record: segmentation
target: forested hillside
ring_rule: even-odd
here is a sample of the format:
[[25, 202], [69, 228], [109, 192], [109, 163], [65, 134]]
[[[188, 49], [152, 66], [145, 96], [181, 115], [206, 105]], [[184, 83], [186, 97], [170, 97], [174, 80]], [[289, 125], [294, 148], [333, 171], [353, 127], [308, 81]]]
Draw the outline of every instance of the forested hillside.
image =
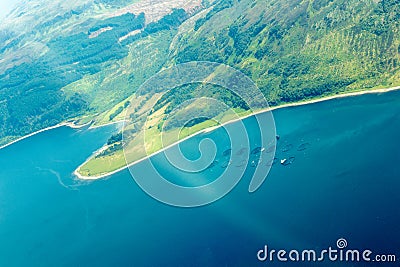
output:
[[[118, 103], [131, 95], [134, 89], [148, 77], [156, 73], [167, 59], [160, 54], [160, 62], [154, 61], [148, 62], [143, 56], [147, 53], [165, 54], [169, 44], [178, 26], [197, 8], [196, 1], [183, 9], [178, 7], [182, 1], [171, 1], [155, 14], [141, 12], [147, 10], [154, 3], [163, 1], [140, 1], [144, 4], [129, 6], [128, 4], [137, 1], [126, 1], [124, 6], [121, 1], [76, 1], [68, 6], [57, 6], [57, 1], [46, 2], [29, 1], [15, 9], [0, 29], [0, 144], [32, 132], [64, 121], [88, 116], [88, 120], [93, 119], [100, 113], [111, 109]], [[133, 8], [134, 12], [119, 12], [122, 8]], [[90, 80], [90, 85], [83, 83]], [[107, 84], [102, 84], [107, 79]], [[93, 90], [87, 89], [91, 86]]]
[[400, 0], [367, 1], [325, 0], [300, 0], [284, 1], [280, 0], [260, 1], [241, 1], [237, 2], [233, 1], [220, 1], [209, 12], [205, 12], [195, 23], [193, 31], [181, 34], [174, 50], [174, 59], [176, 63], [198, 60], [205, 60], [221, 62], [237, 67], [253, 78], [266, 95], [272, 105], [299, 100], [324, 94], [352, 90], [368, 89], [380, 85], [390, 86], [399, 82], [400, 44], [399, 22], [400, 16]]
[[[117, 119], [128, 104], [127, 100], [143, 82], [164, 67], [196, 60], [222, 62], [239, 69], [251, 77], [264, 93], [271, 105], [302, 100], [308, 98], [354, 90], [365, 90], [381, 86], [389, 87], [400, 83], [400, 35], [399, 31], [400, 0], [241, 0], [189, 1], [173, 0], [141, 1], [87, 0], [66, 2], [28, 0], [9, 15], [0, 28], [0, 145], [31, 132], [71, 119], [96, 120], [98, 124]], [[182, 101], [192, 95], [211, 94], [193, 86], [183, 88], [178, 92]], [[169, 105], [165, 112], [180, 103], [172, 92], [158, 103], [159, 108]], [[218, 92], [220, 98], [238, 107], [245, 108], [234, 95]]]

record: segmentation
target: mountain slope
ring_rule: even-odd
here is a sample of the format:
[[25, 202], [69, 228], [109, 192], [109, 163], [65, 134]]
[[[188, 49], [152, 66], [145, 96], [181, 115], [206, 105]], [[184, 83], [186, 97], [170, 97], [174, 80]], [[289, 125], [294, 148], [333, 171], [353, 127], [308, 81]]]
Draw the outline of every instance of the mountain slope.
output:
[[[165, 66], [192, 61], [215, 61], [231, 65], [243, 71], [256, 82], [272, 105], [276, 105], [350, 91], [366, 90], [378, 87], [388, 87], [398, 85], [400, 81], [399, 70], [399, 18], [398, 1], [262, 1], [233, 1], [223, 0], [204, 4], [204, 9], [200, 12], [182, 23], [172, 41]], [[158, 138], [170, 111], [188, 99], [204, 96], [217, 98], [242, 111], [247, 109], [240, 100], [224, 91], [217, 91], [212, 88], [193, 85], [174, 89], [159, 100], [152, 112], [148, 129], [154, 138], [148, 142], [153, 145], [148, 150], [155, 151], [161, 148]], [[79, 169], [80, 174], [91, 177], [108, 173], [124, 166], [125, 162], [119, 141], [110, 140], [109, 148], [90, 160]], [[182, 130], [182, 138], [203, 128], [213, 126], [211, 122], [200, 123]], [[166, 129], [173, 133], [175, 129]], [[193, 107], [194, 115], [197, 110]], [[139, 158], [141, 153], [137, 152]]]
[[[107, 111], [132, 93], [132, 87], [136, 87], [147, 77], [157, 72], [163, 63], [149, 65], [138, 58], [146, 54], [147, 46], [138, 51], [134, 50], [155, 36], [159, 44], [148, 52], [156, 51], [164, 54], [168, 47], [168, 40], [178, 25], [200, 6], [200, 2], [196, 0], [189, 1], [177, 0], [167, 2], [159, 1], [103, 1], [74, 1], [66, 3], [62, 1], [40, 1], [28, 0], [17, 7], [5, 20], [0, 30], [0, 144], [40, 129], [74, 118], [84, 116], [95, 117], [96, 114]], [[86, 84], [91, 81], [92, 90], [73, 87], [77, 84]], [[130, 58], [137, 61], [136, 68], [131, 68]], [[132, 74], [136, 69], [143, 73], [143, 78], [139, 80], [140, 74]], [[102, 87], [98, 86], [104, 80], [109, 82]]]
[[283, 1], [279, 0], [269, 1], [243, 1], [238, 2], [230, 1], [221, 1], [210, 11], [197, 21], [191, 32], [180, 35], [178, 45], [174, 50], [174, 61], [178, 63], [196, 60], [205, 60], [223, 62], [241, 69], [253, 78], [269, 99], [271, 104], [294, 101], [323, 94], [351, 90], [361, 90], [383, 85], [390, 86], [399, 82], [400, 44], [399, 22], [400, 4], [399, 0], [383, 1], [305, 0]]
[[[94, 120], [100, 124], [121, 118], [128, 99], [143, 82], [161, 69], [175, 64], [196, 60], [216, 61], [238, 68], [251, 77], [264, 93], [271, 105], [275, 105], [343, 92], [396, 85], [400, 84], [399, 69], [400, 59], [399, 0], [243, 0], [189, 1], [177, 0], [169, 1], [155, 0], [133, 1], [95, 0], [55, 1], [26, 0], [7, 17], [0, 29], [0, 144], [40, 129], [71, 119], [85, 121]], [[212, 93], [189, 87], [176, 91], [159, 100], [160, 120], [179, 102], [174, 100], [177, 93], [183, 99]], [[221, 92], [221, 98], [232, 102], [238, 107], [242, 106], [235, 97]]]

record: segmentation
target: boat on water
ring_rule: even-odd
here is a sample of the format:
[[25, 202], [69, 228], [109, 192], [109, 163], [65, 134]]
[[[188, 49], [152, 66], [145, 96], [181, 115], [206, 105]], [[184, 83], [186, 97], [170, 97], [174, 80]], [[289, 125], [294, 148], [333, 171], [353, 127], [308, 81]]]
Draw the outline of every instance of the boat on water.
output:
[[233, 163], [231, 162], [233, 161], [225, 161], [221, 166], [221, 168], [226, 168]]
[[288, 159], [284, 158], [286, 159], [283, 159], [280, 161], [282, 165], [287, 166], [291, 164], [295, 161], [295, 157], [293, 156]]
[[293, 148], [293, 144], [288, 144], [284, 146], [282, 150], [282, 152], [288, 152]]
[[297, 151], [303, 151], [309, 148], [310, 147], [310, 143], [302, 143], [302, 144], [298, 146]]
[[224, 151], [223, 154], [224, 157], [231, 155], [232, 149], [228, 149]]
[[243, 154], [248, 151], [248, 148], [246, 147], [242, 148], [235, 154], [239, 156]]
[[251, 151], [251, 154], [256, 155], [261, 153], [265, 151], [267, 149], [264, 147], [257, 147]]

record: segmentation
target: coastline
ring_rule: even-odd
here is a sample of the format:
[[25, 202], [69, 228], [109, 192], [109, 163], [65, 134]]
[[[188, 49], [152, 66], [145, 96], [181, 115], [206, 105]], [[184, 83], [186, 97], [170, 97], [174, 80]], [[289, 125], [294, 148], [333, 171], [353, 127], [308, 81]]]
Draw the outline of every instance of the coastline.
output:
[[0, 150], [7, 147], [19, 142], [23, 140], [41, 133], [51, 130], [66, 126], [67, 127], [74, 129], [80, 129], [85, 127], [90, 126], [89, 128], [90, 130], [104, 127], [124, 122], [124, 120], [119, 120], [121, 121], [112, 122], [105, 124], [96, 126], [92, 126], [93, 121], [90, 121], [82, 125], [77, 125], [73, 122], [63, 122], [56, 125], [45, 128], [32, 133], [21, 137], [4, 145], [0, 146]]
[[[111, 172], [97, 176], [90, 177], [79, 174], [78, 170], [92, 158], [90, 157], [84, 162], [75, 170], [73, 174], [79, 179], [88, 181], [92, 181], [105, 178], [122, 171], [132, 166], [150, 158], [158, 154], [163, 152], [173, 146], [177, 145], [182, 142], [197, 135], [205, 133], [210, 132], [218, 128], [256, 115], [281, 109], [290, 107], [294, 107], [312, 104], [323, 102], [331, 100], [349, 97], [359, 96], [367, 94], [376, 94], [385, 93], [393, 91], [400, 90], [400, 86], [396, 86], [396, 87], [376, 89], [359, 91], [346, 93], [323, 97], [322, 98], [303, 101], [292, 103], [285, 104], [274, 107], [267, 108], [247, 115], [234, 120], [229, 121], [223, 124], [205, 129], [193, 134], [170, 145], [141, 159], [133, 162], [125, 166]], [[101, 125], [96, 127], [102, 127]]]
[[91, 124], [93, 122], [91, 121], [83, 125], [77, 125], [73, 123], [75, 122], [63, 122], [59, 124], [42, 129], [27, 135], [21, 137], [11, 142], [4, 145], [0, 146], [0, 150], [19, 142], [28, 138], [44, 132], [62, 127], [67, 126], [65, 127], [69, 127], [73, 129], [78, 129], [83, 128]]
[[105, 124], [93, 126], [92, 124], [89, 128], [90, 129], [96, 129], [112, 125], [116, 124], [120, 124], [121, 122], [121, 124], [125, 122], [125, 120], [118, 120], [120, 121], [110, 122]]

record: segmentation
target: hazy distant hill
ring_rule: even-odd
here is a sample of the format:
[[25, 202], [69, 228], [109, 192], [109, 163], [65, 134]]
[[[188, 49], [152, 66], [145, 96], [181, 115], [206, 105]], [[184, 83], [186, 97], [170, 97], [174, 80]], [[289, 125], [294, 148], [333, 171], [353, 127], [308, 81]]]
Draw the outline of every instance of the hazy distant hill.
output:
[[[26, 0], [1, 23], [0, 30], [0, 144], [39, 129], [56, 124], [64, 120], [86, 116], [104, 122], [114, 119], [122, 112], [127, 99], [141, 83], [164, 67], [178, 63], [196, 60], [206, 60], [226, 63], [240, 69], [253, 78], [273, 105], [349, 90], [354, 90], [399, 84], [400, 44], [399, 28], [400, 0], [240, 0], [193, 1], [175, 0], [146, 0], [142, 1], [90, 0], [60, 1], [56, 0]], [[199, 93], [191, 88], [180, 92], [181, 96]], [[172, 100], [171, 94], [168, 99], [161, 99], [160, 104]]]

